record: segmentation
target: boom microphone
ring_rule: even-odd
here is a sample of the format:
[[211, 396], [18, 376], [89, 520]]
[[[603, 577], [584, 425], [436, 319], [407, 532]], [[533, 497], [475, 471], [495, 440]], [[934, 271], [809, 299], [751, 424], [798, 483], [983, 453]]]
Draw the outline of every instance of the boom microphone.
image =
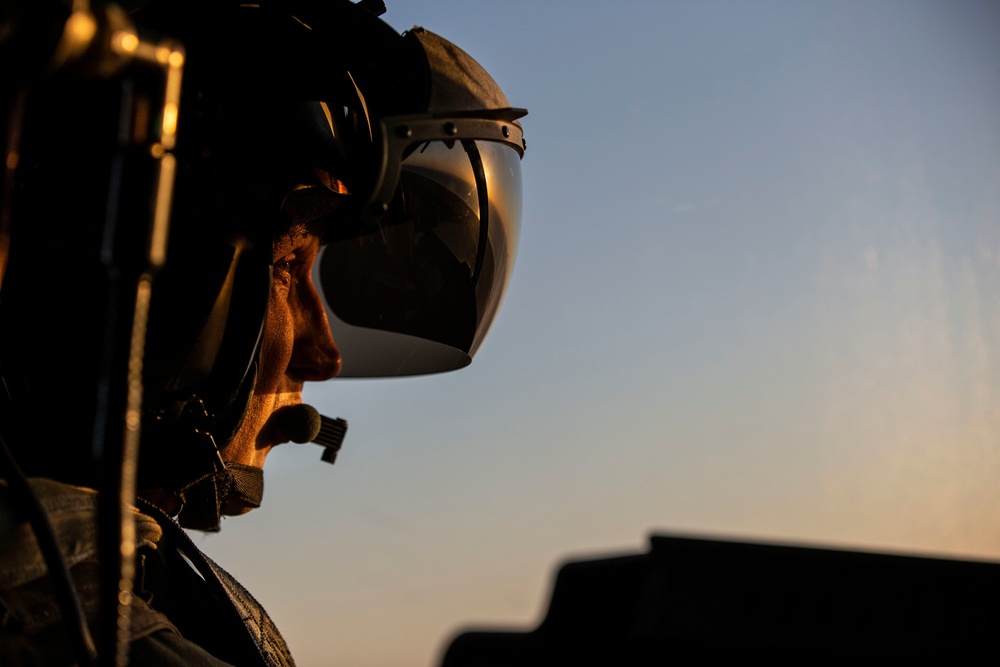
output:
[[317, 410], [308, 404], [298, 404], [284, 407], [276, 411], [273, 416], [276, 420], [276, 425], [291, 442], [302, 444], [310, 442], [319, 434], [321, 426], [321, 417]]
[[308, 404], [299, 404], [281, 408], [272, 415], [276, 425], [290, 441], [301, 444], [312, 442], [325, 447], [321, 459], [333, 465], [342, 445], [348, 426], [346, 420], [326, 417], [319, 414], [317, 410]]

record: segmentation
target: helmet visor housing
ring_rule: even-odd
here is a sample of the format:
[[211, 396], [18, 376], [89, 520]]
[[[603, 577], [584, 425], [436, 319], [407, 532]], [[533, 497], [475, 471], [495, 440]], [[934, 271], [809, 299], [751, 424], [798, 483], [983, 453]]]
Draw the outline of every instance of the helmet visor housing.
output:
[[[527, 112], [511, 107], [491, 77], [465, 53], [431, 32], [417, 29], [398, 39], [397, 47], [376, 52], [371, 59], [350, 59], [314, 78], [299, 72], [300, 81], [281, 83], [294, 93], [283, 111], [277, 111], [276, 155], [263, 182], [269, 183], [270, 201], [280, 202], [282, 220], [321, 226], [326, 243], [313, 268], [313, 283], [322, 294], [331, 328], [344, 359], [341, 377], [375, 377], [422, 374], [452, 370], [467, 365], [483, 341], [502, 300], [513, 265], [520, 230], [522, 130], [517, 120]], [[266, 201], [258, 195], [243, 201]]]
[[[313, 277], [327, 307], [330, 324], [345, 359], [341, 376], [374, 377], [423, 374], [451, 370], [467, 365], [482, 342], [501, 303], [514, 262], [520, 229], [521, 205], [520, 153], [510, 143], [470, 138], [443, 138], [391, 143], [401, 155], [398, 172], [383, 179], [382, 186], [363, 207], [355, 233], [344, 236], [331, 229], [328, 242], [316, 262]], [[469, 125], [490, 124], [499, 132], [512, 133], [513, 124], [478, 119]], [[431, 121], [431, 125], [454, 127], [462, 121]]]

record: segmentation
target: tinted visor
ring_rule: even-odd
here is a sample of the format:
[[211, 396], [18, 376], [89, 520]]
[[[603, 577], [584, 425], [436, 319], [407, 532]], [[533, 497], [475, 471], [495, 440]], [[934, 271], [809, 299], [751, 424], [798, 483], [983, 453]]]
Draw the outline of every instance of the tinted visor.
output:
[[396, 190], [385, 215], [359, 226], [356, 232], [342, 238], [335, 231], [314, 264], [313, 280], [323, 297], [330, 325], [344, 361], [341, 377], [374, 377], [424, 374], [456, 369], [467, 365], [484, 339], [503, 298], [515, 258], [521, 215], [520, 155], [509, 144], [475, 139], [431, 140], [406, 147]]

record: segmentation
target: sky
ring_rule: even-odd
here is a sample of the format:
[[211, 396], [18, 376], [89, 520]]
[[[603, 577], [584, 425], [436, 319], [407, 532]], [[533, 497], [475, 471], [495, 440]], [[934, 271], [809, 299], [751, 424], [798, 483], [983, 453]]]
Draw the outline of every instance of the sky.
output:
[[392, 380], [338, 380], [307, 388], [304, 400], [352, 425], [336, 466], [327, 466], [314, 446], [283, 445], [268, 459], [264, 506], [245, 517], [227, 519], [219, 535], [194, 535], [196, 542], [253, 591], [279, 625], [300, 667], [436, 665], [451, 635], [466, 627], [532, 628], [544, 615], [556, 566], [565, 559], [644, 551], [653, 532], [1000, 560], [1000, 5], [989, 2], [796, 2], [387, 0], [385, 20], [400, 31], [419, 24], [462, 46], [492, 73], [513, 105], [526, 107], [523, 223], [517, 263], [499, 318], [470, 368], [438, 376]]

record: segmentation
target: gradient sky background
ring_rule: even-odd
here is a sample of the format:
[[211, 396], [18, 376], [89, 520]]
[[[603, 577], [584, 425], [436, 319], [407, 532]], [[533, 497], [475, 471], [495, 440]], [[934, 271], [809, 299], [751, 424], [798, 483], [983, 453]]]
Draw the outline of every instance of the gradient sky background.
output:
[[524, 221], [517, 267], [500, 317], [471, 368], [443, 376], [401, 380], [337, 381], [307, 389], [306, 400], [352, 425], [336, 467], [319, 462], [319, 448], [283, 445], [267, 461], [265, 507], [195, 540], [255, 593], [280, 626], [301, 667], [434, 665], [452, 632], [468, 624], [534, 625], [545, 610], [553, 568], [563, 558], [642, 550], [654, 531], [1000, 559], [1000, 4], [993, 2], [704, 2], [389, 0], [385, 19], [399, 30], [420, 24], [465, 48], [496, 77], [515, 106], [527, 106]]

